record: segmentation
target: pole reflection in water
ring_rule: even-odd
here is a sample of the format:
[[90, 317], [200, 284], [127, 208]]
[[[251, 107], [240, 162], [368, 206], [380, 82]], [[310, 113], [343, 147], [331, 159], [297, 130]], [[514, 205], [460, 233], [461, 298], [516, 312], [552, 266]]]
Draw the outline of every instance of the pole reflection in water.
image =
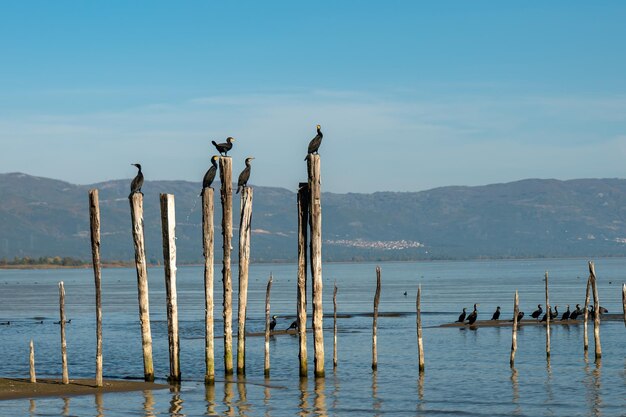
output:
[[309, 409], [308, 398], [309, 395], [308, 390], [308, 378], [300, 378], [299, 385], [300, 392], [299, 415], [302, 417], [310, 415]]
[[239, 400], [237, 403], [237, 405], [239, 416], [247, 416], [247, 413], [250, 407], [247, 401], [247, 391], [245, 379], [237, 382], [237, 388], [239, 396]]
[[418, 398], [416, 410], [417, 410], [420, 416], [422, 411], [424, 411], [424, 372], [420, 372], [418, 376], [417, 385], [417, 390]]
[[[373, 409], [377, 411], [381, 410], [381, 400], [378, 398], [377, 393], [378, 389], [377, 380], [377, 371], [373, 371], [372, 374], [372, 391]], [[378, 416], [378, 413], [374, 414]]]
[[272, 415], [271, 412], [270, 402], [271, 398], [270, 381], [270, 379], [266, 377], [264, 381], [265, 384], [264, 389], [264, 398], [265, 412], [265, 416], [269, 417]]
[[143, 393], [144, 401], [143, 405], [144, 411], [144, 416], [147, 417], [153, 417], [155, 416], [154, 409], [155, 402], [152, 390], [144, 390]]
[[205, 384], [205, 399], [207, 406], [207, 415], [211, 416], [216, 415], [217, 415], [215, 408], [216, 403], [215, 402], [215, 384]]
[[585, 384], [587, 387], [587, 400], [590, 410], [590, 415], [597, 416], [602, 416], [602, 398], [600, 393], [601, 387], [601, 373], [602, 363], [599, 357], [595, 362], [595, 368], [591, 371], [589, 362], [586, 360], [585, 371], [586, 375]]
[[233, 386], [234, 382], [231, 375], [227, 375], [224, 384], [224, 397], [223, 402], [226, 409], [225, 415], [230, 416], [235, 416], [233, 400], [234, 395], [233, 390]]
[[95, 394], [95, 398], [96, 416], [99, 417], [104, 417], [104, 397], [102, 393], [101, 392]]
[[173, 394], [171, 399], [170, 404], [169, 412], [171, 417], [180, 416], [185, 416], [182, 412], [183, 408], [183, 401], [180, 396], [180, 384], [176, 384], [171, 386], [170, 391]]
[[332, 397], [333, 399], [332, 404], [332, 408], [335, 409], [339, 406], [339, 395], [340, 393], [339, 380], [335, 370], [333, 372], [333, 386]]
[[[548, 406], [552, 405], [554, 402], [554, 398], [552, 386], [552, 371], [550, 357], [548, 356], [547, 355], [546, 366], [547, 375], [546, 380], [546, 391], [547, 397], [546, 401]], [[552, 410], [548, 410], [551, 412], [552, 414]]]
[[63, 399], [64, 405], [62, 411], [62, 416], [69, 416], [70, 408], [70, 399], [66, 397], [64, 398]]
[[521, 415], [522, 411], [521, 406], [519, 401], [520, 399], [519, 391], [518, 372], [516, 368], [511, 368], [511, 373], [512, 395], [512, 402], [515, 406], [514, 413], [516, 415]]
[[29, 413], [30, 417], [32, 417], [36, 415], [36, 404], [35, 400], [31, 399], [30, 398], [29, 405]]
[[314, 390], [315, 392], [314, 405], [314, 409], [317, 414], [321, 416], [327, 416], [327, 411], [325, 393], [325, 380], [322, 376], [322, 378], [315, 378]]

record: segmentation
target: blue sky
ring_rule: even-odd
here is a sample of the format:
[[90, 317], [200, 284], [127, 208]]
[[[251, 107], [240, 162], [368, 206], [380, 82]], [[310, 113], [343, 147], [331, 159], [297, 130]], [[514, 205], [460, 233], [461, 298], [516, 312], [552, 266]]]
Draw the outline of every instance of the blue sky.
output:
[[19, 171], [83, 184], [135, 175], [131, 162], [142, 162], [147, 179], [200, 180], [214, 151], [209, 142], [233, 135], [237, 140], [232, 154], [236, 173], [247, 156], [255, 156], [251, 184], [294, 188], [307, 176], [303, 159], [318, 122], [326, 135], [321, 148], [324, 189], [335, 192], [414, 191], [448, 185], [475, 185], [531, 178], [626, 177], [626, 3], [617, 1], [598, 4], [572, 1], [534, 2], [463, 1], [411, 2], [299, 2], [133, 1], [81, 2], [24, 1], [0, 3], [0, 172]]

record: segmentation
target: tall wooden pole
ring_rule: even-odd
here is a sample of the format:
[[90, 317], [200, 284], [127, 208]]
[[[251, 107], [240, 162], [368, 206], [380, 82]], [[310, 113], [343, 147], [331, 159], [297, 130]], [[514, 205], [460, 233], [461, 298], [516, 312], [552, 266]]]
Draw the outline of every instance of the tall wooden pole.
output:
[[205, 379], [205, 383], [209, 384], [213, 384], [215, 380], [214, 341], [214, 223], [214, 192], [213, 188], [208, 187], [203, 189], [202, 195], [203, 211], [203, 253], [205, 261], [204, 266], [205, 313], [205, 362], [206, 366]]
[[248, 280], [248, 273], [250, 257], [251, 224], [253, 195], [253, 188], [247, 186], [242, 188], [241, 197], [241, 214], [239, 234], [239, 256], [238, 319], [237, 352], [237, 375], [245, 375], [245, 344], [246, 340], [245, 331], [247, 304]]
[[92, 262], [94, 273], [96, 301], [96, 338], [97, 342], [96, 347], [96, 387], [103, 387], [103, 353], [102, 330], [101, 272], [100, 247], [100, 221], [99, 198], [98, 189], [90, 189], [89, 194], [90, 223], [92, 256]]
[[298, 272], [297, 283], [298, 287], [297, 292], [297, 317], [299, 341], [299, 373], [300, 377], [306, 377], [308, 372], [307, 357], [307, 337], [306, 333], [307, 313], [306, 309], [307, 305], [306, 291], [307, 279], [307, 226], [309, 215], [309, 190], [308, 183], [300, 183], [297, 196], [298, 216]]
[[338, 289], [335, 281], [333, 293], [333, 368], [337, 367], [338, 360], [337, 353], [337, 293]]
[[421, 318], [421, 283], [418, 288], [416, 299], [416, 316], [417, 334], [418, 352], [419, 374], [423, 374], [425, 367], [425, 362], [423, 344], [423, 340]]
[[270, 328], [270, 295], [273, 278], [271, 274], [267, 284], [266, 292], [265, 305], [265, 330], [264, 369], [264, 374], [267, 378], [270, 373], [270, 359], [269, 350]]
[[170, 375], [168, 379], [171, 382], [179, 382], [181, 379], [180, 362], [180, 346], [178, 322], [176, 275], [177, 268], [176, 264], [175, 219], [175, 199], [173, 194], [160, 194], [161, 220], [163, 244], [163, 252], [165, 275], [165, 283], [167, 310], [169, 353]]
[[622, 289], [622, 295], [623, 311], [623, 315], [625, 327], [626, 325], [626, 283], [624, 283]]
[[587, 352], [588, 350], [588, 319], [589, 313], [588, 308], [590, 301], [591, 276], [590, 274], [587, 282], [585, 302], [584, 311], [584, 351]]
[[517, 347], [517, 337], [518, 323], [519, 305], [519, 301], [518, 292], [516, 289], [514, 300], [514, 313], [513, 322], [512, 337], [512, 341], [510, 357], [510, 367], [513, 368], [514, 366], [515, 358]]
[[139, 312], [139, 318], [141, 326], [143, 359], [144, 369], [144, 379], [149, 382], [154, 381], [154, 374], [152, 354], [152, 341], [150, 325], [149, 304], [149, 297], [147, 271], [145, 256], [143, 210], [143, 194], [139, 193], [133, 193], [130, 197], [132, 229], [135, 252], [135, 261], [137, 277]]
[[35, 363], [34, 344], [32, 339], [30, 340], [29, 349], [29, 366], [30, 382], [32, 383], [36, 383]]
[[309, 154], [307, 158], [308, 178], [309, 187], [310, 221], [311, 234], [310, 243], [310, 248], [312, 284], [313, 316], [314, 360], [314, 376], [323, 378], [325, 374], [324, 367], [323, 313], [322, 293], [323, 289], [322, 272], [322, 239], [321, 235], [322, 229], [321, 195], [321, 167], [319, 155]]
[[58, 283], [59, 291], [59, 296], [60, 318], [61, 345], [62, 363], [62, 384], [69, 384], [68, 366], [67, 355], [67, 347], [65, 329], [66, 320], [65, 309], [65, 294], [64, 285], [62, 281]]
[[232, 159], [229, 157], [220, 157], [219, 164], [221, 187], [222, 221], [223, 249], [223, 267], [222, 271], [223, 293], [224, 344], [224, 371], [227, 376], [233, 374], [232, 328], [232, 287], [231, 264], [232, 221]]
[[602, 354], [600, 334], [601, 309], [597, 285], [597, 279], [596, 277], [594, 264], [591, 260], [588, 264], [589, 268], [590, 275], [593, 293], [594, 303], [594, 333], [595, 355], [595, 359], [601, 359]]
[[377, 329], [378, 309], [380, 297], [381, 285], [381, 271], [379, 265], [376, 268], [376, 290], [374, 300], [373, 314], [372, 337], [372, 369], [375, 370], [377, 369]]
[[545, 287], [546, 307], [547, 311], [546, 318], [546, 355], [549, 359], [550, 355], [550, 333], [551, 307], [549, 303], [548, 275], [547, 270], [545, 273]]

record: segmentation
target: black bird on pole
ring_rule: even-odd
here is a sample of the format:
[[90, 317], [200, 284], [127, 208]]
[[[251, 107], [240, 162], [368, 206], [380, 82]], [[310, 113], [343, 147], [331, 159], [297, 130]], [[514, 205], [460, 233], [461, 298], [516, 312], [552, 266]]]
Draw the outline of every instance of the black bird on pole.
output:
[[227, 152], [232, 149], [233, 144], [231, 143], [235, 141], [235, 139], [231, 137], [228, 137], [224, 143], [219, 143], [219, 144], [214, 141], [212, 141], [212, 143], [220, 154], [223, 156], [227, 156]]
[[497, 308], [495, 312], [493, 314], [491, 320], [498, 320], [500, 316], [500, 310], [501, 310], [500, 306], [497, 306]]
[[[308, 154], [312, 154], [317, 153], [322, 141], [323, 135], [321, 131], [321, 127], [322, 126], [318, 125], [316, 126], [317, 130], [317, 134], [310, 142], [308, 146]], [[305, 160], [307, 159], [306, 157]]]
[[215, 155], [211, 158], [211, 162], [212, 166], [208, 169], [203, 178], [203, 183], [202, 187], [203, 189], [211, 187], [212, 184], [215, 178], [217, 170], [217, 161], [219, 158], [219, 156]]
[[531, 315], [531, 317], [537, 320], [539, 320], [539, 318], [543, 311], [542, 306], [541, 304], [538, 304], [538, 309], [534, 311]]
[[130, 164], [138, 168], [138, 172], [134, 179], [132, 181], [130, 187], [131, 193], [130, 191], [129, 198], [132, 198], [132, 195], [136, 193], [141, 193], [141, 189], [144, 181], [144, 177], [142, 173], [142, 169], [140, 163], [135, 163], [137, 164]]
[[240, 174], [238, 180], [238, 187], [236, 193], [239, 193], [243, 188], [247, 186], [247, 183], [249, 179], [251, 170], [251, 160], [256, 159], [253, 157], [249, 157], [245, 159], [245, 165], [246, 165], [244, 169]]

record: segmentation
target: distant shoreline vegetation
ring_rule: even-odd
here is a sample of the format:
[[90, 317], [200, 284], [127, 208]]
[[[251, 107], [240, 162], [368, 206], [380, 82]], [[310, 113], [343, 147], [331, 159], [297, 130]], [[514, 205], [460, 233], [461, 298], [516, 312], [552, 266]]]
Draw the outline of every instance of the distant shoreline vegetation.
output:
[[[15, 257], [9, 260], [5, 258], [0, 258], [0, 269], [44, 269], [67, 268], [88, 268], [92, 266], [91, 261], [85, 261], [81, 259], [70, 257], [62, 257], [58, 256], [52, 257], [37, 257], [39, 258], [24, 256], [26, 257]], [[131, 266], [132, 262], [116, 261], [106, 261], [101, 264], [105, 267], [124, 267]]]

